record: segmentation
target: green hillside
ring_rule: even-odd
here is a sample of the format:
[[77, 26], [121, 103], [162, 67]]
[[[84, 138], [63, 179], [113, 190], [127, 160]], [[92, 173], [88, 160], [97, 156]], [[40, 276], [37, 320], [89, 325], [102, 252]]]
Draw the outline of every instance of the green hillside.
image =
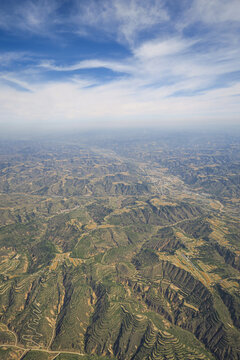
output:
[[113, 136], [106, 141], [102, 137], [92, 139], [82, 136], [52, 141], [14, 141], [0, 144], [0, 273], [0, 359], [46, 360], [103, 359], [133, 360], [240, 359], [240, 250], [239, 246], [240, 230], [239, 220], [240, 200], [240, 155], [236, 137], [189, 136], [185, 138], [156, 134], [147, 137]]

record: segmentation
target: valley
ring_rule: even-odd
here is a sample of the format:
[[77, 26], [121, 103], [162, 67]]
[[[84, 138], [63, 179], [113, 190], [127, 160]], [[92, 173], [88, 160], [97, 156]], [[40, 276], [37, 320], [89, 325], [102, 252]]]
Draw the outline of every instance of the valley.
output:
[[133, 360], [240, 359], [240, 249], [239, 245], [240, 231], [239, 215], [240, 205], [240, 164], [239, 137], [219, 135], [173, 134], [115, 134], [74, 135], [70, 138], [50, 140], [1, 141], [0, 173], [0, 359], [38, 360], [97, 359]]

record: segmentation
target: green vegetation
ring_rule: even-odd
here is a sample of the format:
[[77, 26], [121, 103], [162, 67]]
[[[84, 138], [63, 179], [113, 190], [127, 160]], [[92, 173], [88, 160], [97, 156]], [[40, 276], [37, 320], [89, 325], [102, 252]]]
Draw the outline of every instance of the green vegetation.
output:
[[25, 360], [49, 360], [50, 358], [49, 354], [44, 352], [38, 351], [30, 351], [25, 355], [24, 355], [22, 359]]
[[129, 360], [238, 359], [240, 338], [239, 286], [240, 280], [239, 233], [239, 185], [236, 180], [239, 175], [239, 156], [235, 142], [228, 138], [215, 143], [212, 137], [183, 140], [177, 137], [172, 141], [167, 135], [157, 138], [153, 136], [146, 139], [95, 139], [93, 144], [83, 137], [69, 141], [28, 143], [14, 142], [5, 148], [0, 144], [3, 153], [0, 157], [0, 335], [0, 359], [49, 360], [104, 360], [108, 359]]
[[137, 269], [139, 269], [143, 267], [153, 265], [159, 262], [159, 258], [157, 254], [152, 250], [148, 249], [143, 249], [145, 250], [141, 250], [132, 260], [133, 264], [135, 265]]

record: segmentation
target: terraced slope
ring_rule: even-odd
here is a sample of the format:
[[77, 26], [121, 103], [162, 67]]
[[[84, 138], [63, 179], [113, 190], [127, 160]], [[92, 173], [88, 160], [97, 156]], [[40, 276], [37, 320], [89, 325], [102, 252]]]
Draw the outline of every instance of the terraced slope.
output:
[[[219, 165], [225, 160], [217, 143], [208, 146], [208, 157], [203, 157], [204, 149], [203, 144], [198, 144], [189, 160], [189, 149], [192, 139], [184, 143], [176, 138], [173, 146], [164, 138], [153, 136], [147, 140], [134, 138], [125, 140], [114, 138], [105, 144], [102, 139], [87, 144], [86, 139], [47, 143], [19, 142], [2, 146], [0, 173], [0, 355], [0, 359], [59, 359], [108, 359], [131, 360], [240, 359], [240, 310], [240, 268], [239, 229], [237, 183], [228, 191], [221, 194], [209, 187], [208, 195], [203, 180], [212, 176], [220, 181], [230, 173], [225, 188], [238, 172], [236, 165], [239, 158], [233, 139], [228, 148], [228, 164], [220, 170]], [[178, 173], [182, 167], [188, 172], [197, 173], [197, 179], [193, 185], [188, 176]]]

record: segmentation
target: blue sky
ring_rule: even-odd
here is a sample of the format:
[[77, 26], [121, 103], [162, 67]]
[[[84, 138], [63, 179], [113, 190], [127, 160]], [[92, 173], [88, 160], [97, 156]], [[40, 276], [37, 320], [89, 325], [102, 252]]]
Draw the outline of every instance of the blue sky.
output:
[[2, 129], [39, 128], [52, 129], [133, 126], [194, 126], [211, 124], [224, 126], [240, 124], [240, 0], [234, 0], [82, 0], [0, 0], [0, 124]]

